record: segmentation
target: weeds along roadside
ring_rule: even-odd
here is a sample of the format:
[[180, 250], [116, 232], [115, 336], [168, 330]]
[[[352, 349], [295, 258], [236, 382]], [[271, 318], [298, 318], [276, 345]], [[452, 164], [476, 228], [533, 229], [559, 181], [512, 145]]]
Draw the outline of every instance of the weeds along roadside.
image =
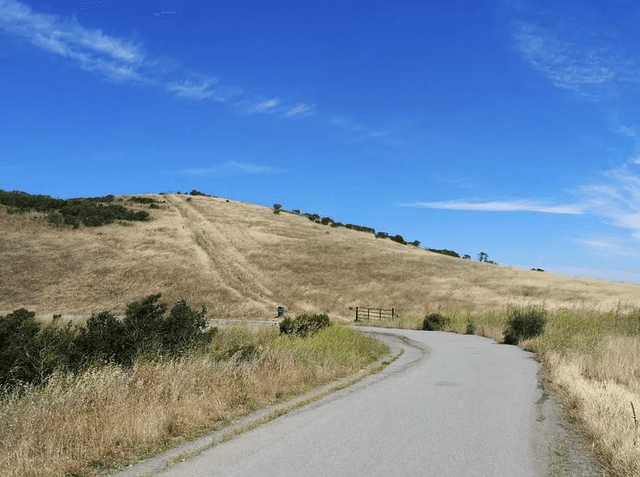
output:
[[155, 357], [137, 358], [130, 368], [113, 365], [92, 366], [80, 373], [52, 373], [45, 386], [25, 385], [0, 397], [0, 476], [97, 475], [161, 452], [192, 436], [202, 435], [258, 408], [273, 403], [321, 384], [357, 371], [386, 353], [388, 347], [346, 326], [335, 323], [305, 337], [283, 334], [275, 327], [236, 325], [220, 328], [206, 344], [192, 348], [179, 358]]
[[425, 322], [439, 323], [434, 314], [444, 317], [443, 330], [464, 333], [470, 332], [504, 342], [509, 319], [515, 315], [544, 317], [545, 326], [542, 333], [532, 338], [518, 340], [519, 347], [536, 353], [542, 364], [541, 376], [554, 392], [570, 420], [576, 423], [594, 444], [593, 450], [604, 468], [614, 476], [640, 475], [640, 345], [640, 309], [618, 303], [612, 310], [602, 311], [593, 306], [578, 306], [548, 310], [541, 305], [509, 305], [503, 309], [480, 313], [465, 309], [453, 309], [431, 312], [425, 317], [400, 317], [394, 320], [365, 320], [362, 325], [422, 329]]

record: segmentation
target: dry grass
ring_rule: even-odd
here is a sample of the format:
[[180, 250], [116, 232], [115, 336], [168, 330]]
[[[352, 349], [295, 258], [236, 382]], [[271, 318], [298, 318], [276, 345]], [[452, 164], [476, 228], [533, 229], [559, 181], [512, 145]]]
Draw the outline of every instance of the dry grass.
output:
[[[640, 416], [639, 321], [624, 319], [632, 310], [640, 308], [640, 288], [635, 285], [580, 279], [461, 260], [405, 246], [361, 232], [315, 224], [304, 217], [286, 213], [274, 214], [269, 208], [208, 197], [152, 196], [165, 203], [151, 212], [153, 221], [125, 226], [115, 224], [101, 228], [56, 229], [36, 214], [10, 215], [0, 208], [0, 315], [24, 306], [42, 316], [54, 314], [85, 315], [105, 309], [122, 312], [127, 303], [160, 291], [167, 302], [185, 299], [193, 306], [206, 305], [211, 315], [223, 317], [265, 318], [275, 316], [277, 306], [286, 305], [292, 315], [306, 311], [327, 313], [333, 318], [354, 319], [353, 306], [394, 308], [402, 317], [389, 325], [417, 328], [426, 312], [439, 311], [452, 318], [454, 331], [463, 332], [469, 319], [476, 325], [476, 334], [501, 339], [507, 304], [544, 304], [551, 314], [544, 335], [521, 345], [538, 352], [545, 365], [545, 372], [572, 413], [595, 443], [604, 465], [616, 475], [639, 475], [637, 427], [630, 404]], [[270, 381], [243, 375], [225, 375], [224, 367], [210, 366], [207, 376], [201, 376], [202, 384], [225, 378], [237, 402], [237, 382], [258, 384]], [[167, 413], [155, 431], [165, 440], [173, 438], [167, 427], [192, 429], [191, 421], [176, 410]], [[54, 445], [36, 437], [22, 452], [29, 453], [40, 444], [52, 454], [42, 459], [43, 468], [56, 460], [60, 448], [74, 449], [72, 444], [60, 441]], [[169, 401], [186, 402], [170, 384], [140, 399], [152, 399], [151, 394], [166, 395]], [[299, 363], [288, 363], [285, 352], [273, 365], [291, 373], [304, 373]], [[224, 406], [213, 399], [208, 405], [212, 425], [224, 418]], [[131, 394], [131, 377], [115, 375], [113, 387]], [[184, 363], [176, 363], [166, 382], [180, 382]], [[286, 384], [262, 391], [266, 402], [272, 394], [289, 392]], [[140, 368], [139, 373], [159, 374], [152, 366]], [[62, 409], [63, 404], [45, 404], [42, 409]], [[89, 409], [94, 401], [80, 401], [78, 405]], [[13, 452], [0, 454], [0, 458], [11, 459]], [[132, 208], [148, 209], [143, 205], [127, 204]], [[60, 383], [61, 395], [69, 388]]]
[[640, 404], [640, 386], [638, 382], [639, 373], [640, 341], [636, 338], [612, 338], [606, 346], [602, 356], [598, 358], [578, 352], [554, 351], [547, 353], [544, 359], [546, 376], [562, 399], [565, 409], [573, 418], [577, 419], [585, 433], [595, 444], [594, 448], [605, 468], [615, 476], [640, 476], [640, 435], [636, 413]]
[[[348, 328], [335, 325], [306, 340], [279, 335], [275, 328], [233, 328], [219, 334], [209, 348], [187, 358], [167, 363], [138, 363], [129, 371], [112, 366], [91, 370], [81, 375], [59, 375], [52, 378], [44, 390], [29, 388], [0, 399], [0, 475], [8, 477], [39, 477], [77, 473], [96, 476], [104, 469], [114, 468], [161, 451], [188, 437], [220, 426], [249, 411], [357, 370], [385, 352], [385, 346]], [[237, 344], [253, 344], [258, 350], [258, 357], [247, 362], [234, 360], [221, 361], [217, 358], [219, 350]]]
[[[125, 226], [117, 224], [98, 228], [56, 229], [34, 214], [10, 215], [0, 208], [0, 256], [6, 267], [0, 286], [0, 313], [7, 313], [23, 306], [39, 314], [85, 315], [105, 309], [121, 312], [127, 303], [159, 291], [168, 302], [184, 299], [195, 306], [205, 304], [213, 316], [264, 318], [274, 316], [278, 305], [285, 305], [295, 314], [306, 311], [325, 312], [334, 317], [354, 319], [349, 307], [364, 306], [391, 308], [406, 316], [420, 316], [429, 310], [448, 310], [466, 308], [477, 312], [502, 308], [508, 302], [546, 303], [549, 308], [593, 303], [608, 308], [620, 300], [640, 306], [640, 290], [637, 286], [593, 280], [586, 280], [461, 260], [402, 245], [362, 232], [314, 224], [305, 217], [286, 213], [274, 214], [269, 208], [216, 198], [163, 195], [153, 197], [164, 202], [158, 210], [150, 210], [153, 221]], [[128, 203], [131, 208], [149, 210], [146, 206]]]

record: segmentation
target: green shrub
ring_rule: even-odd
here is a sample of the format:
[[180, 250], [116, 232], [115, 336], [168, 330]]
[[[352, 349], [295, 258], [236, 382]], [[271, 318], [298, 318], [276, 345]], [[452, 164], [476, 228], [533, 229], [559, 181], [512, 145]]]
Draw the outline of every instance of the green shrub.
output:
[[16, 209], [21, 212], [28, 211], [35, 211], [47, 214], [48, 221], [57, 226], [71, 226], [77, 229], [82, 223], [86, 226], [99, 226], [112, 223], [117, 220], [140, 221], [149, 220], [149, 213], [142, 211], [134, 212], [118, 204], [112, 204], [115, 196], [111, 195], [99, 197], [76, 199], [55, 199], [45, 195], [32, 195], [19, 191], [7, 192], [0, 190], [0, 204]]
[[531, 305], [522, 307], [516, 306], [509, 306], [507, 310], [507, 321], [504, 331], [504, 344], [518, 344], [519, 341], [533, 338], [539, 335], [543, 332], [546, 321], [547, 312], [542, 306]]
[[164, 316], [167, 310], [167, 305], [164, 303], [157, 303], [161, 295], [159, 293], [154, 295], [150, 295], [140, 302], [132, 302], [127, 305], [125, 315], [123, 322], [124, 328], [124, 332], [129, 342], [127, 346], [134, 354], [141, 353], [146, 353], [152, 351], [159, 351], [160, 334], [163, 326]]
[[4, 316], [0, 316], [0, 385], [4, 386], [20, 382], [34, 382], [38, 376], [37, 368], [33, 359], [39, 355], [37, 336], [40, 331], [40, 323], [35, 320], [35, 313], [22, 308]]
[[142, 204], [152, 204], [158, 202], [154, 199], [149, 197], [142, 197], [134, 196], [129, 199], [130, 201]]
[[[427, 250], [432, 252], [435, 253], [441, 254], [454, 257], [456, 258], [460, 258], [460, 255], [456, 252], [452, 250], [444, 249], [437, 249], [427, 248]], [[470, 259], [470, 255], [465, 255], [464, 259]]]
[[431, 313], [424, 318], [422, 325], [422, 330], [431, 331], [441, 331], [445, 329], [450, 326], [451, 320], [439, 313]]
[[75, 342], [78, 332], [78, 328], [70, 321], [63, 325], [60, 324], [61, 315], [54, 315], [52, 321], [48, 324], [42, 327], [40, 332], [36, 338], [38, 350], [37, 360], [39, 371], [39, 376], [36, 382], [42, 382], [57, 369], [73, 369], [74, 365], [79, 359], [78, 351], [75, 346]]
[[285, 318], [280, 324], [280, 332], [283, 334], [290, 334], [302, 337], [305, 337], [314, 334], [321, 329], [332, 325], [327, 314], [316, 314], [307, 312], [299, 315], [295, 319]]
[[181, 300], [176, 303], [162, 323], [160, 331], [160, 339], [163, 350], [173, 354], [185, 352], [184, 351], [197, 341], [204, 341], [210, 335], [215, 332], [215, 328], [208, 334], [203, 331], [207, 327], [206, 309], [204, 306], [199, 310], [192, 310], [188, 305], [185, 300]]
[[404, 245], [406, 242], [402, 236], [400, 235], [396, 235], [392, 237], [391, 238], [390, 236], [391, 240]]
[[109, 311], [104, 311], [97, 314], [93, 314], [87, 321], [85, 326], [80, 329], [75, 339], [75, 345], [79, 356], [72, 365], [76, 369], [95, 361], [104, 362], [111, 362], [121, 365], [130, 365], [135, 355], [135, 351], [132, 341], [127, 339], [125, 325]]

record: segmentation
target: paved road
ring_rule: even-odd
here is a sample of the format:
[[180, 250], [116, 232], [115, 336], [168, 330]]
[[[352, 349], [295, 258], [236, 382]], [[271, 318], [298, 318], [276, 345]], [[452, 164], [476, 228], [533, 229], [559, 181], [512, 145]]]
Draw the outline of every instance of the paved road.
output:
[[[477, 336], [403, 330], [384, 330], [382, 338], [405, 353], [383, 370], [349, 387], [204, 451], [197, 456], [159, 473], [163, 477], [208, 476], [495, 476], [598, 475], [588, 458], [579, 453], [560, 421], [555, 403], [541, 387], [536, 377], [539, 365], [530, 353]], [[133, 468], [125, 475], [136, 475]]]

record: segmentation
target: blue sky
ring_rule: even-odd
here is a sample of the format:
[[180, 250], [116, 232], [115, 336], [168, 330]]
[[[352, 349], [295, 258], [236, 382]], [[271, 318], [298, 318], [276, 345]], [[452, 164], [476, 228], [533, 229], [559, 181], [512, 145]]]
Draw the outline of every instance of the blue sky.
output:
[[314, 213], [400, 235], [430, 248], [448, 248], [476, 259], [481, 250], [498, 264], [552, 271], [571, 275], [640, 283], [640, 7], [636, 1], [585, 2], [506, 0], [481, 1], [377, 2], [373, 1], [267, 2], [60, 1], [55, 3], [0, 0], [0, 175], [0, 189], [69, 197], [199, 190], [212, 195]]

